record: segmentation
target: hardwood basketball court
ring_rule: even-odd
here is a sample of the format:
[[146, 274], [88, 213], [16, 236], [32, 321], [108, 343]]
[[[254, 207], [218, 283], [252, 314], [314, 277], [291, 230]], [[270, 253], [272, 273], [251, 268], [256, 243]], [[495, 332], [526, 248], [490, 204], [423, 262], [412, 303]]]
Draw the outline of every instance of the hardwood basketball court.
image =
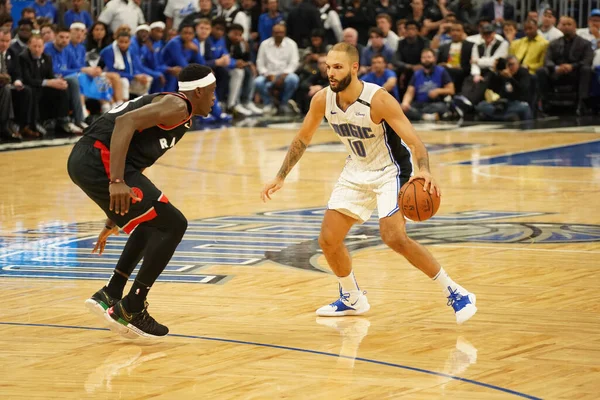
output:
[[312, 146], [271, 203], [263, 204], [258, 197], [262, 184], [276, 173], [296, 129], [292, 123], [260, 128], [227, 128], [191, 133], [146, 173], [190, 221], [190, 228], [171, 264], [149, 294], [150, 312], [172, 332], [164, 340], [127, 340], [106, 330], [84, 307], [82, 302], [106, 282], [127, 236], [110, 237], [105, 256], [89, 255], [104, 220], [100, 210], [68, 179], [65, 166], [71, 145], [4, 153], [0, 156], [2, 198], [0, 210], [0, 398], [245, 399], [374, 399], [387, 398], [432, 399], [444, 397], [475, 399], [517, 398], [596, 399], [600, 396], [600, 261], [600, 218], [596, 201], [600, 193], [600, 136], [593, 127], [561, 131], [514, 131], [483, 126], [452, 130], [419, 132], [431, 151], [431, 166], [444, 192], [438, 216], [424, 223], [409, 224], [410, 235], [428, 247], [454, 279], [477, 295], [478, 314], [464, 325], [456, 326], [452, 310], [435, 284], [380, 242], [376, 218], [353, 230], [347, 242], [353, 251], [355, 272], [373, 307], [365, 316], [336, 319], [316, 318], [315, 309], [336, 299], [337, 285], [316, 245], [318, 230], [326, 202], [346, 158], [334, 134], [324, 126], [316, 135]]

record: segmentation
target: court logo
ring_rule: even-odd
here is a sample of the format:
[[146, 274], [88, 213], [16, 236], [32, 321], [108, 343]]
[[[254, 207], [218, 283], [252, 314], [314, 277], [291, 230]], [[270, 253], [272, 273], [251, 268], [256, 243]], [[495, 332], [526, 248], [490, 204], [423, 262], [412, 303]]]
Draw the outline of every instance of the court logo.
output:
[[[226, 282], [227, 276], [207, 273], [207, 267], [218, 265], [231, 266], [233, 274], [236, 266], [253, 266], [269, 261], [288, 267], [317, 272], [328, 271], [317, 241], [325, 208], [309, 208], [247, 215], [227, 216], [191, 221], [181, 244], [158, 281], [212, 284]], [[102, 221], [90, 223], [68, 224], [52, 224], [35, 229], [15, 232], [0, 238], [0, 276], [64, 279], [97, 279], [108, 280], [127, 240], [127, 235], [110, 236], [103, 257], [90, 254], [98, 234], [104, 225]], [[540, 222], [528, 222], [546, 213], [525, 212], [471, 211], [437, 216], [425, 222], [407, 224], [407, 231], [412, 238], [425, 245], [468, 243], [512, 244], [512, 246], [588, 242], [600, 242], [600, 226], [596, 225]], [[382, 246], [377, 219], [373, 218], [364, 224], [353, 228], [346, 239], [346, 244], [351, 252]]]

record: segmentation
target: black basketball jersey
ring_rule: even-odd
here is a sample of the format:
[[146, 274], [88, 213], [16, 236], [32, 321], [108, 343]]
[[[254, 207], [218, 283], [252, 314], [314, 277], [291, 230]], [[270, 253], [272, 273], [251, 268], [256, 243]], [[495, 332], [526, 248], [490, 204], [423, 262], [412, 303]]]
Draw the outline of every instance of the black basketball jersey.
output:
[[191, 103], [183, 94], [177, 93], [157, 93], [155, 94], [145, 95], [129, 101], [107, 112], [91, 124], [85, 131], [84, 135], [98, 140], [110, 149], [110, 144], [115, 124], [116, 118], [129, 112], [142, 107], [151, 103], [156, 96], [163, 95], [174, 95], [183, 98], [187, 102], [189, 114], [187, 119], [174, 126], [168, 127], [160, 125], [151, 127], [141, 131], [137, 131], [133, 134], [127, 154], [126, 163], [136, 168], [141, 169], [149, 167], [161, 157], [164, 153], [175, 145], [191, 127], [192, 108]]

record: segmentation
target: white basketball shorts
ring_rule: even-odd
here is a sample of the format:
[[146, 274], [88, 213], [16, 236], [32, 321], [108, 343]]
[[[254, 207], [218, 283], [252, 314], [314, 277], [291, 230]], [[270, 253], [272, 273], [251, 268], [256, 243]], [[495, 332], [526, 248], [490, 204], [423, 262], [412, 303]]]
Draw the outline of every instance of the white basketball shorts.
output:
[[370, 170], [359, 169], [352, 160], [348, 160], [334, 188], [328, 204], [328, 209], [332, 209], [356, 219], [362, 224], [369, 219], [376, 206], [378, 211], [379, 219], [390, 216], [399, 211], [398, 202], [399, 192], [402, 184], [399, 169], [396, 165], [392, 164], [381, 170]]

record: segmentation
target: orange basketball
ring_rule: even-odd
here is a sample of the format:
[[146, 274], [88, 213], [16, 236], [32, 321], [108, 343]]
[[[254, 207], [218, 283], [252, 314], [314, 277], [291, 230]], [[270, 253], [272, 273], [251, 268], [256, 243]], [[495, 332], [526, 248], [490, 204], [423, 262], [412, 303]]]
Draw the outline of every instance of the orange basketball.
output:
[[405, 217], [413, 221], [424, 221], [434, 216], [438, 210], [440, 205], [440, 199], [435, 192], [431, 194], [427, 191], [422, 190], [425, 182], [423, 178], [419, 178], [402, 186], [399, 197], [398, 203]]

